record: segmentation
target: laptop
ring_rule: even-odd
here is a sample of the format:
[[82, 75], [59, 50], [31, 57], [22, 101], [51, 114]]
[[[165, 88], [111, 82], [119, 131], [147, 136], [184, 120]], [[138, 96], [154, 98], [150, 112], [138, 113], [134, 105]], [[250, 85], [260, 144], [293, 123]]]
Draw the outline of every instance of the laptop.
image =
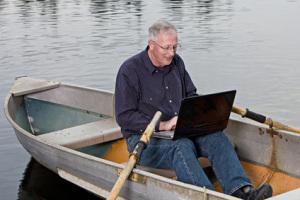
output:
[[200, 136], [224, 130], [227, 126], [236, 93], [236, 90], [231, 90], [222, 92], [204, 95], [185, 98], [182, 100], [179, 112], [178, 117], [177, 123], [174, 131], [161, 131], [153, 133], [153, 137], [161, 138], [166, 139], [175, 139], [183, 137], [191, 137]]

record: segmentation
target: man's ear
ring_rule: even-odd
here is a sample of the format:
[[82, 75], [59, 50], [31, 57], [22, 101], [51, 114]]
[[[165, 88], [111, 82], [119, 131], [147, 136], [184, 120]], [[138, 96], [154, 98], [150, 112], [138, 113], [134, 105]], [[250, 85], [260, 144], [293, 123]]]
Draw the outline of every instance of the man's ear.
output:
[[154, 46], [152, 45], [154, 45], [153, 42], [154, 41], [148, 40], [148, 44], [150, 51], [151, 49], [152, 51]]

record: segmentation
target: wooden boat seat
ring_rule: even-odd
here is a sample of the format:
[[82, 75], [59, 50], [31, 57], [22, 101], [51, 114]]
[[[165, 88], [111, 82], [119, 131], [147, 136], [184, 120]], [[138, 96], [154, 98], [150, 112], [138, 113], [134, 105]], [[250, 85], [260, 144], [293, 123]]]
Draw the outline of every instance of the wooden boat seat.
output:
[[169, 178], [176, 179], [176, 175], [174, 170], [170, 169], [161, 169], [149, 167], [146, 166], [136, 165], [136, 168], [141, 170], [149, 172], [155, 174]]
[[[136, 165], [136, 168], [142, 170], [159, 175], [169, 178], [176, 179], [176, 175], [174, 170], [172, 169], [161, 169], [149, 167], [146, 166]], [[201, 166], [205, 169], [211, 167], [211, 163], [210, 162], [207, 158], [201, 157], [197, 160], [199, 160]], [[125, 162], [124, 164], [126, 164]], [[204, 170], [206, 171], [208, 170]]]
[[[114, 142], [111, 147], [107, 149], [107, 152], [103, 155], [100, 157], [103, 158], [103, 159], [118, 163], [125, 165], [127, 165], [129, 154], [127, 150], [127, 145], [125, 139], [121, 139]], [[174, 170], [172, 169], [161, 169], [144, 166], [137, 164], [135, 168], [145, 171], [162, 176], [169, 178], [171, 178], [176, 179], [176, 175]], [[200, 163], [200, 165], [204, 168], [205, 172], [209, 175], [211, 174], [210, 169], [211, 171], [211, 164], [210, 162], [207, 158], [203, 157], [199, 157], [198, 159]]]
[[92, 145], [109, 141], [117, 139], [122, 138], [120, 131], [120, 129], [113, 118], [107, 118], [109, 119], [104, 119], [97, 121], [73, 127], [52, 132], [44, 134], [37, 136], [39, 138], [44, 141], [48, 143], [53, 143], [74, 149], [76, 149]]
[[16, 80], [10, 92], [15, 96], [19, 96], [23, 95], [30, 94], [59, 87], [60, 83], [55, 81], [50, 81], [38, 79], [36, 79], [29, 77], [23, 76], [25, 77], [20, 77], [16, 78]]

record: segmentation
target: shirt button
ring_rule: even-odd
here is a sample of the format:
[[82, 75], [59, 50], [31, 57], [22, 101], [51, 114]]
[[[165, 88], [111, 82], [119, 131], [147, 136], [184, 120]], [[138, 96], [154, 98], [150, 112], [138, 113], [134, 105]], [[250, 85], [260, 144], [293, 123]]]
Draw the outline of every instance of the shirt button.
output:
[[159, 70], [155, 70], [156, 74], [158, 71]]
[[149, 100], [152, 101], [152, 97], [150, 97]]
[[172, 100], [169, 100], [169, 103], [172, 103]]
[[177, 115], [179, 113], [175, 112], [174, 111], [174, 115]]
[[168, 90], [168, 86], [167, 86], [164, 88]]
[[140, 132], [143, 132], [142, 128], [141, 130], [140, 128]]

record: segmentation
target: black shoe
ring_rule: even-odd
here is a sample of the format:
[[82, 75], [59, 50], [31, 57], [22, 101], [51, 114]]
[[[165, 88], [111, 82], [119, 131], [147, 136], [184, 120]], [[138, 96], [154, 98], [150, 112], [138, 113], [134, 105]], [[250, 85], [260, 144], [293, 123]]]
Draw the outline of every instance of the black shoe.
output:
[[238, 197], [245, 200], [263, 200], [272, 196], [273, 191], [271, 186], [268, 184], [263, 184], [262, 186], [256, 189], [255, 189], [250, 186], [246, 186], [238, 190], [231, 195], [237, 197]]

